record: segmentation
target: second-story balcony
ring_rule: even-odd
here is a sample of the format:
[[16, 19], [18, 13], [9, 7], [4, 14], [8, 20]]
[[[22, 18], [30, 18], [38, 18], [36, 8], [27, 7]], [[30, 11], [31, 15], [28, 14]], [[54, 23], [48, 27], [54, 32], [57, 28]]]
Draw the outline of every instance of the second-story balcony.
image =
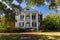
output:
[[26, 17], [26, 20], [30, 20], [30, 17]]
[[27, 15], [26, 18], [27, 21], [30, 21], [30, 15]]

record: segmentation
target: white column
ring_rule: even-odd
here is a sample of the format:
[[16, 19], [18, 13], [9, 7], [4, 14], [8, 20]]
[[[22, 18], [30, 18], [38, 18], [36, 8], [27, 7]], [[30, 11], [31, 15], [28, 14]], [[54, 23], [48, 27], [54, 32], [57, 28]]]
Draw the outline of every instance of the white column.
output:
[[19, 26], [20, 20], [20, 15], [18, 15], [18, 26], [21, 27]]
[[30, 13], [30, 25], [32, 28], [32, 13]]
[[38, 32], [39, 29], [38, 26], [38, 13], [36, 14], [36, 18], [37, 28], [36, 26]]
[[26, 21], [26, 14], [24, 12], [24, 27], [25, 29]]

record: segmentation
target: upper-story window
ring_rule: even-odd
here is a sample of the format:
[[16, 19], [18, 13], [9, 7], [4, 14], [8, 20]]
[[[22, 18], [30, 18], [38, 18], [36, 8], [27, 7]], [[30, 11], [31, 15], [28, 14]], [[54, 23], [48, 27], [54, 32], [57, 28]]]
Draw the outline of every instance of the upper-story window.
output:
[[26, 27], [30, 27], [30, 22], [26, 22]]
[[42, 15], [39, 15], [38, 18], [38, 20], [42, 20]]
[[40, 16], [38, 16], [38, 20], [40, 20]]
[[36, 15], [32, 15], [32, 19], [35, 20], [36, 19]]
[[30, 15], [28, 15], [27, 14], [26, 19], [30, 19]]
[[20, 15], [20, 20], [23, 20], [24, 19], [24, 15]]

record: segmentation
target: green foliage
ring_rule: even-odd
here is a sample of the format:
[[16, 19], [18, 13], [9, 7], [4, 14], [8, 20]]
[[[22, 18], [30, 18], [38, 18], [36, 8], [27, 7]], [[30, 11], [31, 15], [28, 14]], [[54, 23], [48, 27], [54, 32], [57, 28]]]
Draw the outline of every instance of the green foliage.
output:
[[4, 33], [5, 32], [5, 28], [0, 28], [0, 33]]
[[[58, 5], [60, 2], [59, 0], [25, 0], [27, 3], [28, 8], [29, 6], [34, 5], [40, 6], [46, 4], [44, 3], [45, 1], [49, 3], [49, 5], [48, 5], [50, 9], [55, 7], [58, 6]], [[17, 9], [21, 9], [20, 5], [18, 5], [10, 4], [14, 1], [12, 0], [2, 0], [2, 2], [0, 2], [1, 9], [2, 7], [4, 10], [4, 6], [6, 6], [3, 2], [3, 1], [7, 3], [12, 9], [19, 8]], [[23, 0], [16, 0], [19, 4], [23, 2]], [[5, 5], [2, 5], [3, 4]]]
[[23, 29], [19, 28], [7, 28], [6, 32], [11, 33], [18, 33], [23, 32]]
[[56, 6], [55, 0], [51, 0], [51, 2], [49, 6], [50, 9]]
[[[2, 0], [0, 1], [0, 9], [6, 15], [4, 17], [7, 18], [4, 20], [6, 22], [4, 23], [6, 27], [12, 27], [12, 24], [14, 24], [15, 23], [15, 14], [16, 12], [15, 11], [16, 9], [19, 9], [21, 11], [22, 8], [20, 7], [20, 5], [15, 5], [15, 4], [12, 4], [13, 0]], [[20, 4], [22, 2], [22, 0], [16, 0]], [[9, 6], [11, 9], [7, 9], [7, 5]], [[6, 2], [4, 3], [4, 2]], [[7, 3], [5, 4], [5, 3]], [[6, 5], [6, 4], [8, 4]], [[13, 9], [11, 10], [11, 9]], [[3, 26], [3, 25], [2, 25]]]
[[47, 5], [49, 9], [54, 9], [52, 8], [56, 9], [57, 7], [58, 5], [59, 7], [60, 1], [60, 0], [26, 0], [27, 4], [27, 8], [28, 7], [32, 5], [37, 5], [39, 8], [41, 5], [45, 5], [45, 1], [50, 5]]
[[32, 32], [36, 32], [38, 30], [36, 28], [32, 28], [31, 30]]
[[39, 30], [39, 32], [43, 32], [45, 30]]
[[10, 28], [0, 28], [0, 33], [17, 33], [24, 32], [24, 29], [20, 28], [12, 28], [8, 27]]
[[0, 3], [0, 10], [4, 11], [6, 7], [6, 5], [1, 2]]
[[44, 0], [25, 0], [27, 3], [28, 8], [30, 5], [35, 5], [39, 6], [44, 5]]
[[0, 28], [4, 28], [5, 27], [5, 23], [6, 17], [5, 19], [5, 15], [4, 13], [1, 17], [0, 15]]
[[1, 34], [0, 36], [0, 40], [17, 40], [22, 36], [19, 34]]
[[[60, 30], [60, 22], [59, 24], [60, 20], [60, 16], [58, 14], [52, 13], [50, 13], [46, 15], [44, 19], [44, 29], [47, 30]], [[58, 29], [58, 27], [59, 27], [59, 28]]]
[[[11, 34], [7, 33], [5, 34], [0, 34], [0, 40], [24, 40], [22, 39], [27, 40], [28, 39], [29, 40], [33, 40], [31, 39], [36, 40], [56, 40], [60, 39], [60, 36], [56, 36], [44, 35], [39, 35], [37, 34], [25, 36], [28, 34], [22, 34], [24, 35], [18, 34], [13, 34], [15, 33]], [[23, 37], [28, 37], [26, 39]]]
[[[20, 7], [21, 9], [20, 5], [18, 5], [12, 4], [13, 0], [2, 0], [1, 2], [0, 0], [0, 4], [1, 8], [4, 8], [1, 10], [6, 9], [7, 6], [8, 5], [8, 6], [9, 6], [13, 9], [17, 8], [21, 10]], [[23, 0], [15, 0], [20, 4], [22, 1]], [[4, 4], [6, 3], [7, 5], [6, 5]], [[6, 2], [5, 3], [4, 3], [2, 2]]]
[[47, 30], [60, 30], [60, 25], [59, 21], [60, 23], [60, 18], [59, 14], [51, 13], [49, 14], [47, 14], [44, 18], [44, 28]]

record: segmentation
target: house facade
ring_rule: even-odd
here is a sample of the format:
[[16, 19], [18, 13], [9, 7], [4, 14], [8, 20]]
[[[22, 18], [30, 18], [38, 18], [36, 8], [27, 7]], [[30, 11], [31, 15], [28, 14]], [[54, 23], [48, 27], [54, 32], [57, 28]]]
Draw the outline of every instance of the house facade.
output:
[[37, 11], [33, 9], [25, 9], [20, 12], [22, 13], [17, 14], [15, 17], [16, 21], [15, 24], [15, 28], [25, 28], [23, 29], [28, 28], [36, 28], [38, 31], [39, 29], [42, 25], [41, 26], [42, 22], [42, 14]]

